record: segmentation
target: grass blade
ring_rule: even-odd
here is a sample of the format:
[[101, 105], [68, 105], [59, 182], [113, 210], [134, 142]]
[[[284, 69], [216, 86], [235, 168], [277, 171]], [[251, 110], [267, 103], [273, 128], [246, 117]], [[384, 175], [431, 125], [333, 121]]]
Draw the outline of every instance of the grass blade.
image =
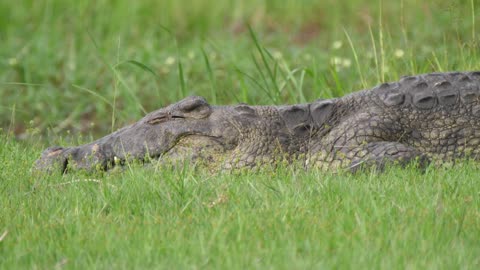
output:
[[178, 72], [179, 80], [181, 88], [182, 97], [185, 97], [187, 92], [186, 89], [186, 83], [183, 68], [182, 63], [179, 57], [178, 62]]
[[121, 62], [116, 65], [115, 64], [115, 68], [119, 67], [124, 64], [130, 64], [134, 66], [138, 67], [145, 71], [146, 71], [151, 74], [157, 79], [160, 79], [159, 75], [151, 68], [148, 66], [147, 65], [135, 60], [128, 60]]
[[217, 102], [217, 96], [216, 91], [217, 87], [214, 74], [209, 60], [207, 55], [204, 49], [202, 48], [201, 50], [207, 70], [210, 83], [210, 86], [212, 103], [216, 104]]
[[[250, 25], [248, 25], [248, 29], [251, 37], [256, 47], [258, 52], [259, 52], [264, 66], [268, 73], [271, 82], [276, 93], [277, 101], [279, 96], [280, 90], [278, 85], [276, 81], [276, 77], [274, 72], [270, 67], [267, 59], [265, 55], [268, 51], [261, 46], [259, 41], [253, 30]], [[258, 64], [256, 62], [257, 68], [259, 71], [261, 70]]]
[[[365, 88], [367, 88], [367, 84], [364, 78], [361, 68], [356, 50], [348, 32], [344, 28], [344, 32], [346, 36], [352, 51], [356, 64], [359, 76], [362, 83], [362, 87]], [[381, 76], [383, 77], [383, 75]], [[383, 78], [382, 79], [383, 82]]]
[[88, 93], [102, 101], [107, 104], [112, 108], [113, 108], [113, 105], [109, 100], [98, 93], [94, 91], [84, 87], [77, 85], [73, 84], [72, 87], [73, 87]]

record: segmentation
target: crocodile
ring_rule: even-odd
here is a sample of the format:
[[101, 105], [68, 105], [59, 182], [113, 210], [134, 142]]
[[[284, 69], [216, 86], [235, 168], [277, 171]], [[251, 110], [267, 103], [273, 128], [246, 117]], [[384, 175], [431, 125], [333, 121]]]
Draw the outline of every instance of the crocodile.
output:
[[389, 163], [404, 165], [415, 163], [421, 166], [434, 162], [451, 162], [463, 158], [479, 159], [480, 147], [480, 71], [432, 73], [403, 77], [395, 82], [383, 83], [373, 88], [352, 93], [338, 98], [317, 100], [312, 103], [274, 106], [254, 106], [243, 104], [224, 106], [212, 106], [202, 97], [192, 96], [148, 114], [137, 122], [90, 143], [74, 147], [51, 147], [46, 149], [34, 165], [35, 170], [51, 172], [65, 172], [73, 169], [106, 170], [133, 160], [144, 162], [155, 160], [198, 161], [223, 169], [248, 168], [285, 161], [290, 162], [297, 160], [307, 168], [318, 168], [326, 170], [346, 169], [355, 171], [359, 168], [372, 167], [382, 168]]

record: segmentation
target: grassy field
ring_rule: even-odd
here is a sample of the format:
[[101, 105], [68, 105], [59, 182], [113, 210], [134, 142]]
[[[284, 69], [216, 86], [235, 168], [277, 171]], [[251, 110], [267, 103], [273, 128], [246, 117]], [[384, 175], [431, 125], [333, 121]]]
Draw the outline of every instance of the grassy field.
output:
[[392, 168], [381, 174], [366, 172], [354, 175], [307, 171], [293, 167], [234, 173], [223, 172], [213, 173], [187, 165], [177, 169], [133, 166], [121, 171], [91, 175], [76, 173], [40, 177], [30, 173], [31, 165], [43, 148], [53, 144], [70, 145], [89, 141], [135, 121], [148, 112], [189, 95], [203, 95], [213, 104], [274, 104], [295, 103], [338, 96], [411, 74], [439, 71], [480, 69], [480, 3], [474, 0], [396, 1], [266, 1], [212, 1], [204, 0], [178, 1], [30, 1], [0, 1], [0, 269], [129, 269], [133, 268], [308, 269], [314, 268], [367, 269], [478, 269], [480, 265], [480, 167], [474, 162], [465, 162], [449, 168], [430, 167], [423, 173], [413, 169]]

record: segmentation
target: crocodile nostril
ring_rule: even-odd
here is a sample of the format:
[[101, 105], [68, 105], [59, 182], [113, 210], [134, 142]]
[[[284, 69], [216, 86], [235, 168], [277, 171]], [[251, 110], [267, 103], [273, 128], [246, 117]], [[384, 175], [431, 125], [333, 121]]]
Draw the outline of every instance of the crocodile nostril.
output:
[[91, 148], [93, 154], [97, 153], [100, 149], [100, 146], [98, 144], [94, 144]]

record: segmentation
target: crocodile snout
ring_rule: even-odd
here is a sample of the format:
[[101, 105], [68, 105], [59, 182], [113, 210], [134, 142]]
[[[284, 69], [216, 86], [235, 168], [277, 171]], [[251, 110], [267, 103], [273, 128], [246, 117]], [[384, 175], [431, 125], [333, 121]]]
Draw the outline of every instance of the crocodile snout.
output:
[[89, 170], [100, 169], [100, 170], [105, 169], [108, 161], [100, 145], [98, 144], [90, 144], [79, 147], [65, 148], [56, 146], [47, 148], [41, 155], [41, 157], [34, 163], [34, 171], [49, 173], [65, 173], [69, 168]]
[[35, 162], [34, 167], [34, 171], [41, 172], [51, 173], [58, 172], [65, 172], [67, 165], [67, 155], [66, 153], [69, 148], [65, 148], [57, 146], [53, 146], [55, 147], [50, 147], [43, 151], [40, 158]]

